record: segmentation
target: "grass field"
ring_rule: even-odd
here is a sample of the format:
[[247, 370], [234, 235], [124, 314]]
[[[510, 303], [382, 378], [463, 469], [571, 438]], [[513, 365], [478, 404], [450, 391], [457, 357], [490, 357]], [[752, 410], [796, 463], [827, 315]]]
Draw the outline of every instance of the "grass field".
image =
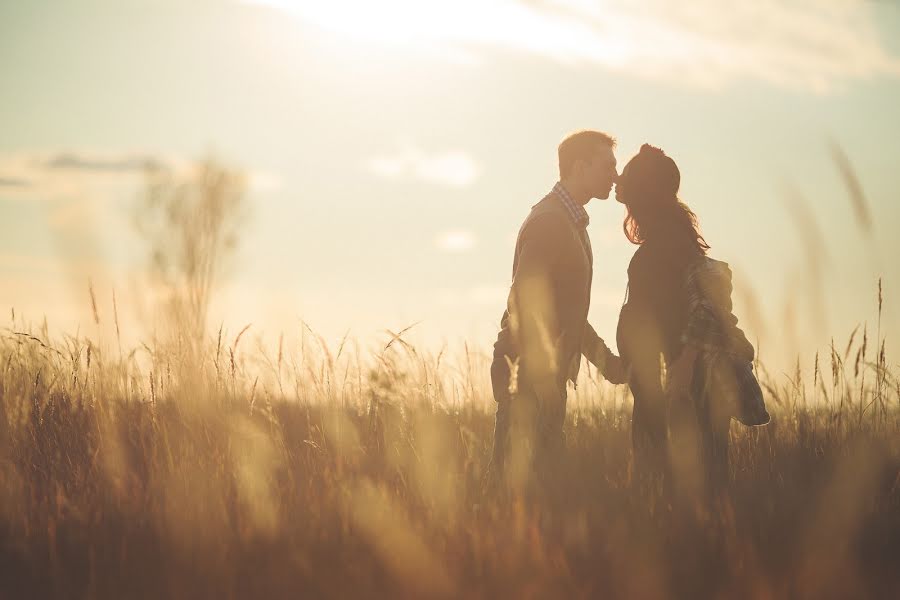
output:
[[630, 477], [630, 401], [625, 390], [598, 383], [589, 372], [570, 405], [567, 424], [568, 454], [556, 503], [532, 496], [486, 496], [482, 484], [492, 439], [492, 402], [488, 397], [486, 359], [476, 353], [426, 355], [399, 341], [374, 352], [328, 347], [309, 331], [298, 348], [252, 349], [244, 331], [227, 341], [222, 333], [199, 350], [143, 346], [128, 355], [81, 337], [58, 340], [13, 321], [0, 342], [0, 588], [4, 597], [224, 598], [239, 597], [745, 597], [760, 598], [897, 597], [900, 577], [900, 388], [877, 345], [860, 334], [805, 373], [764, 379], [774, 422], [760, 429], [732, 425], [732, 472], [727, 492], [714, 503], [677, 511], [661, 493], [633, 488]]

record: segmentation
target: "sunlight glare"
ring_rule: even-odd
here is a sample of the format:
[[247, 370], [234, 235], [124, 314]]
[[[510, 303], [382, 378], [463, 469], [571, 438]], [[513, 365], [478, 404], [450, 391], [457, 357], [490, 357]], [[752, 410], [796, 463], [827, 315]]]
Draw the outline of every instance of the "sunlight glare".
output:
[[566, 14], [543, 11], [524, 3], [508, 0], [459, 0], [453, 3], [442, 0], [387, 0], [377, 3], [360, 0], [333, 0], [329, 2], [318, 2], [314, 0], [244, 0], [251, 3], [270, 6], [288, 13], [323, 30], [347, 37], [352, 40], [407, 47], [458, 46], [474, 45], [500, 47], [551, 56], [563, 61], [588, 59], [614, 66], [622, 65], [630, 53], [627, 43], [612, 31], [601, 31], [592, 27], [591, 23]]

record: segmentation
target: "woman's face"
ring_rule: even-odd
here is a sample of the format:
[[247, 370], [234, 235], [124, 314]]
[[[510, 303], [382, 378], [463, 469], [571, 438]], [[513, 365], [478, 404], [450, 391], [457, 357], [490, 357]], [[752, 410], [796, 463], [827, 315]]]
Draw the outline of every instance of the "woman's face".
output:
[[631, 163], [629, 162], [618, 177], [616, 181], [615, 194], [616, 199], [619, 203], [626, 204], [628, 203], [629, 176], [630, 172]]
[[638, 161], [636, 156], [625, 165], [621, 175], [617, 178], [615, 194], [617, 201], [623, 204], [630, 205], [637, 203], [653, 202], [677, 194], [677, 185], [672, 189], [664, 180], [664, 174], [660, 172], [660, 165], [652, 163], [648, 164], [647, 160]]

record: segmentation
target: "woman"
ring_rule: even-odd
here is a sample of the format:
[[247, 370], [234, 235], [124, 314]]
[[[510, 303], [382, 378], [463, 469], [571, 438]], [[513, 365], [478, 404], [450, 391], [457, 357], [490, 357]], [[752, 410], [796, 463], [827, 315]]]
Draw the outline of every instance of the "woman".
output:
[[663, 477], [667, 488], [676, 487], [688, 492], [726, 478], [728, 466], [727, 450], [729, 415], [712, 404], [697, 357], [697, 347], [683, 342], [689, 316], [690, 300], [686, 291], [685, 278], [689, 268], [710, 248], [699, 231], [696, 215], [678, 197], [680, 173], [674, 161], [658, 148], [645, 143], [625, 167], [617, 182], [616, 199], [628, 207], [623, 227], [627, 239], [639, 246], [629, 265], [627, 298], [621, 312], [617, 332], [617, 344], [623, 359], [631, 365], [630, 385], [634, 399], [632, 427], [635, 475], [642, 479]]

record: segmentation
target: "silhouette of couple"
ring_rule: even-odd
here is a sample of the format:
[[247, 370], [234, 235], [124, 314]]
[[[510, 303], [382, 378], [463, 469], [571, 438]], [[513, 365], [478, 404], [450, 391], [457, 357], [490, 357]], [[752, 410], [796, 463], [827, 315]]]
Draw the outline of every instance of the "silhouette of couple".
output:
[[[563, 140], [558, 149], [560, 179], [543, 199], [534, 205], [518, 232], [508, 301], [494, 349], [491, 376], [497, 408], [489, 478], [493, 484], [551, 480], [561, 465], [568, 380], [575, 383], [583, 354], [611, 384], [629, 384], [634, 399], [632, 429], [634, 477], [670, 484], [679, 479], [707, 488], [727, 480], [729, 420], [734, 417], [750, 425], [769, 421], [751, 367], [755, 351], [736, 324], [731, 305], [731, 274], [726, 264], [706, 257], [709, 247], [700, 233], [696, 215], [678, 197], [681, 173], [673, 160], [660, 149], [645, 143], [618, 175], [614, 138], [598, 131], [580, 131]], [[638, 246], [628, 268], [628, 288], [617, 326], [618, 357], [612, 352], [587, 321], [591, 291], [593, 260], [585, 206], [593, 199], [607, 200], [615, 185], [615, 198], [627, 208], [623, 227], [626, 238]]]

